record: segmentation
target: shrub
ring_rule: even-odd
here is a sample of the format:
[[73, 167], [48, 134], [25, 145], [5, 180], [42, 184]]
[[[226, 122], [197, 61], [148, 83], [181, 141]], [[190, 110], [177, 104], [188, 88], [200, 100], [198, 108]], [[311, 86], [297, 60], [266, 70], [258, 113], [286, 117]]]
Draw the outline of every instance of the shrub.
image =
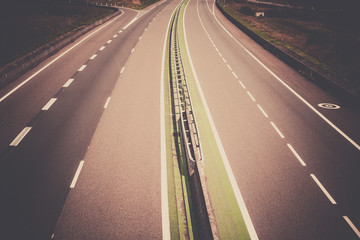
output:
[[242, 6], [241, 8], [240, 6], [239, 12], [243, 14], [248, 15], [250, 16], [255, 14], [255, 12], [248, 6]]

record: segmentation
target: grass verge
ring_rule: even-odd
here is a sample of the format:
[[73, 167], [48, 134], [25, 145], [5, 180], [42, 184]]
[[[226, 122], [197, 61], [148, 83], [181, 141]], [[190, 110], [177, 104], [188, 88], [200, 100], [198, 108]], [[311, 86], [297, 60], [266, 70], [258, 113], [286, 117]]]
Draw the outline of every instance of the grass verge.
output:
[[111, 9], [82, 5], [71, 5], [64, 3], [49, 3], [47, 4], [33, 4], [29, 3], [17, 4], [9, 4], [1, 7], [0, 14], [0, 29], [6, 34], [2, 34], [0, 42], [0, 52], [2, 53], [0, 57], [0, 67], [26, 54], [68, 32], [82, 28], [93, 23], [98, 20], [115, 12]]
[[[355, 20], [356, 16], [347, 16], [344, 12], [332, 10], [288, 9], [283, 7], [256, 5], [247, 3], [240, 1], [228, 1], [220, 0], [219, 4], [221, 8], [240, 23], [267, 41], [278, 47], [289, 51], [313, 64], [321, 71], [332, 76], [333, 81], [355, 95], [360, 96], [360, 51], [359, 36], [360, 32]], [[255, 17], [255, 12], [264, 12], [265, 17]]]
[[205, 164], [205, 173], [207, 181], [208, 190], [212, 207], [214, 211], [220, 239], [250, 239], [249, 234], [239, 207], [237, 202], [227, 173], [208, 118], [198, 90], [193, 72], [190, 64], [189, 57], [186, 50], [183, 20], [185, 10], [185, 6], [181, 11], [179, 29], [179, 38], [181, 49], [181, 53], [185, 69], [187, 76], [187, 80], [190, 91], [193, 106], [199, 131], [201, 135], [201, 140], [202, 148]]
[[[169, 71], [171, 64], [169, 49], [170, 39], [170, 28], [168, 29], [169, 35], [167, 41], [166, 49], [167, 49], [164, 61], [165, 61], [164, 83], [165, 115], [166, 141], [166, 151], [168, 182], [168, 195], [169, 205], [170, 223], [171, 239], [178, 239], [180, 240], [193, 239], [193, 233], [190, 202], [191, 195], [189, 195], [188, 177], [187, 173], [186, 162], [183, 151], [180, 130], [176, 120], [176, 110], [174, 100], [174, 98], [171, 93], [172, 92], [170, 83], [173, 81], [171, 72]], [[175, 18], [173, 14], [172, 19]]]

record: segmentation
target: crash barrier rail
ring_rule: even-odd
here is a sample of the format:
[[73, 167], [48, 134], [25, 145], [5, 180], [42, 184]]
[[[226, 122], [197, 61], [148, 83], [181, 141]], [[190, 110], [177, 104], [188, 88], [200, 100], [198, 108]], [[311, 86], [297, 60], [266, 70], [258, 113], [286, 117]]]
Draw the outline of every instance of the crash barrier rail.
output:
[[203, 166], [204, 162], [200, 142], [200, 138], [192, 105], [192, 103], [181, 53], [179, 38], [179, 29], [178, 25], [180, 12], [186, 0], [183, 0], [177, 9], [173, 17], [171, 24], [169, 44], [169, 67], [171, 79], [170, 83], [171, 93], [174, 110], [174, 119], [175, 123], [180, 129], [180, 135], [183, 145], [179, 144], [178, 147], [184, 149], [187, 164], [187, 168], [189, 175], [190, 196], [191, 208], [191, 218], [195, 220], [192, 225], [197, 229], [193, 239], [219, 239], [214, 213], [211, 206]]
[[176, 91], [176, 95], [179, 107], [181, 124], [187, 158], [191, 163], [195, 163], [196, 160], [201, 161], [202, 159], [202, 153], [200, 143], [200, 138], [192, 105], [185, 72], [180, 50], [180, 46], [178, 38], [178, 23], [179, 13], [182, 5], [181, 5], [175, 15], [171, 28], [171, 34], [170, 57], [172, 62], [171, 67], [171, 71], [173, 79], [175, 79]]

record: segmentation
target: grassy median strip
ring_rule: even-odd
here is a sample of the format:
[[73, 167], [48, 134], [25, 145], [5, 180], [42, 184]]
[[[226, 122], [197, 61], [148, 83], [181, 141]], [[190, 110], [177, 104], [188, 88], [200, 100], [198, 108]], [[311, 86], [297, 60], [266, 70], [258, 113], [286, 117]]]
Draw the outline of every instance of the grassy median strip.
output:
[[189, 57], [186, 50], [183, 21], [185, 6], [181, 11], [179, 23], [179, 38], [184, 65], [187, 76], [187, 80], [191, 95], [192, 103], [201, 137], [202, 148], [205, 164], [204, 168], [207, 181], [208, 190], [212, 207], [214, 211], [220, 239], [251, 239], [235, 196], [228, 176], [217, 144], [208, 118], [198, 90], [189, 60]]
[[[186, 161], [183, 151], [183, 144], [180, 132], [180, 127], [177, 122], [177, 114], [175, 106], [175, 100], [172, 95], [171, 82], [173, 81], [171, 72], [170, 71], [171, 65], [169, 49], [170, 43], [171, 25], [168, 30], [169, 34], [167, 41], [165, 61], [164, 83], [165, 87], [164, 97], [165, 101], [165, 117], [166, 139], [166, 151], [168, 182], [169, 209], [170, 219], [170, 223], [171, 239], [178, 239], [182, 240], [189, 239], [194, 239], [191, 215], [191, 208], [189, 199], [191, 198], [189, 191]], [[174, 19], [175, 14], [171, 17]]]

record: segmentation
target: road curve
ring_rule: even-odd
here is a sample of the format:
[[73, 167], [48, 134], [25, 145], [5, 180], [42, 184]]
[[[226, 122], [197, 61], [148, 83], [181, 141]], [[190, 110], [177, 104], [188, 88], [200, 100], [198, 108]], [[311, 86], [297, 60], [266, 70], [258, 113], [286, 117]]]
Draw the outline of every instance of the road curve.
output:
[[160, 86], [163, 45], [171, 15], [178, 2], [172, 1], [152, 14], [149, 22], [144, 22], [144, 27], [137, 26], [137, 30], [142, 27], [143, 31], [138, 37], [139, 41], [133, 49], [111, 94], [108, 103], [99, 123], [84, 159], [84, 164], [75, 188], [71, 190], [54, 233], [54, 239], [162, 239], [162, 221], [168, 221], [168, 217], [162, 220], [161, 197], [160, 126], [159, 122], [160, 110]]
[[[1, 98], [22, 82], [37, 72], [36, 76], [0, 102], [0, 128], [1, 132], [0, 141], [0, 187], [1, 191], [0, 208], [0, 239], [49, 239], [52, 235], [71, 187], [79, 165], [84, 159], [92, 138], [106, 105], [112, 106], [108, 100], [121, 75], [127, 73], [124, 69], [129, 58], [135, 53], [134, 48], [138, 44], [145, 29], [152, 20], [169, 2], [162, 2], [154, 5], [145, 10], [139, 11], [124, 9], [122, 15], [95, 29], [27, 73], [16, 81], [0, 91]], [[145, 139], [145, 135], [140, 139], [156, 144], [152, 137], [156, 134], [152, 132]], [[155, 131], [159, 128], [158, 123], [154, 129], [152, 124], [146, 124], [142, 126], [147, 130]], [[131, 165], [140, 169], [143, 165], [140, 161], [136, 161]], [[150, 186], [143, 186], [144, 191], [157, 187], [149, 181]], [[143, 93], [136, 101], [146, 101]], [[128, 141], [136, 136], [127, 134]], [[86, 172], [87, 166], [86, 161], [82, 169]], [[158, 166], [153, 166], [155, 174]], [[147, 105], [142, 104], [137, 110]], [[123, 126], [121, 129], [132, 130]], [[129, 90], [128, 95], [135, 90]], [[154, 226], [159, 226], [159, 220]], [[129, 105], [135, 104], [128, 101]], [[148, 206], [151, 211], [153, 206]], [[159, 94], [153, 97], [159, 98]], [[159, 180], [153, 177], [153, 181]]]
[[[307, 80], [278, 59], [267, 52], [227, 21], [216, 8], [211, 0], [191, 0], [185, 14], [185, 28], [189, 49], [199, 81], [221, 140], [253, 223], [259, 239], [359, 239], [354, 227], [360, 228], [360, 192], [357, 184], [360, 180], [358, 172], [360, 155], [358, 147], [360, 140], [359, 115]], [[336, 111], [319, 108], [318, 103], [336, 103], [342, 107]], [[344, 137], [334, 126], [343, 131], [355, 144]]]

